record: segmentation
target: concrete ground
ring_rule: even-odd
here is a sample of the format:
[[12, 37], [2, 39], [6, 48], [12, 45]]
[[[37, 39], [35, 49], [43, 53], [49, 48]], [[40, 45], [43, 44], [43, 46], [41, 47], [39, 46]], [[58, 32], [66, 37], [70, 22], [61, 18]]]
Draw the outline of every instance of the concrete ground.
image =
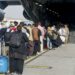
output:
[[64, 45], [60, 47], [55, 50], [51, 50], [45, 53], [32, 61], [28, 63], [24, 66], [24, 70], [23, 75], [75, 75], [75, 44], [66, 44], [68, 45]]
[[67, 45], [62, 45], [62, 46], [54, 50], [51, 50], [47, 51], [44, 53], [40, 55], [38, 55], [34, 57], [32, 57], [25, 61], [25, 63], [23, 75], [75, 75], [75, 44], [65, 44]]

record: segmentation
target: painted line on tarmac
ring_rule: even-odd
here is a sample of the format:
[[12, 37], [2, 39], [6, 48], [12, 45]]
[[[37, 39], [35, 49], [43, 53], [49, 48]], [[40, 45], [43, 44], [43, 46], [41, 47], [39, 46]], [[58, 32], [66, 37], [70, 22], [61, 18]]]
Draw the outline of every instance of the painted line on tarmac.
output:
[[49, 51], [50, 50], [47, 50], [43, 52], [38, 55], [30, 57], [30, 58], [25, 61], [25, 64], [27, 64], [39, 57], [43, 55], [45, 53]]
[[31, 68], [42, 69], [51, 69], [53, 68], [49, 66], [45, 66], [35, 65], [26, 65], [26, 68]]

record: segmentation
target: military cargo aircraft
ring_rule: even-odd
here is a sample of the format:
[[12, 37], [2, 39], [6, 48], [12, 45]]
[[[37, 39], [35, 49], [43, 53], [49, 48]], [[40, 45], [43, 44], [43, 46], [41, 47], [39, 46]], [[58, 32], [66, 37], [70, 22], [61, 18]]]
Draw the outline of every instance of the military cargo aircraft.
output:
[[0, 0], [0, 20], [2, 20], [4, 16], [4, 12], [1, 10], [3, 10], [9, 5], [22, 5], [24, 8], [23, 14], [25, 18], [26, 18], [35, 22], [41, 21], [46, 22], [51, 21], [55, 22], [53, 21], [57, 22], [55, 21], [61, 21], [70, 23], [72, 23], [70, 22], [75, 23], [74, 19], [75, 21], [75, 9], [74, 11], [75, 4], [75, 0]]

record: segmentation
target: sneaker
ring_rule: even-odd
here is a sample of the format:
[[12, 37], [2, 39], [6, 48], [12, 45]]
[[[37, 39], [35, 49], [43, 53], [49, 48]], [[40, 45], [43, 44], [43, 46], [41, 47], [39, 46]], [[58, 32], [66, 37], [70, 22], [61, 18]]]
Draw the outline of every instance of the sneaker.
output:
[[15, 74], [17, 75], [21, 75], [23, 74], [17, 73]]
[[43, 53], [44, 51], [45, 50], [40, 51]]
[[37, 55], [41, 54], [39, 53], [41, 52], [37, 52]]
[[8, 75], [19, 75], [15, 72], [10, 74]]
[[21, 75], [23, 74], [19, 74], [17, 75]]
[[14, 73], [8, 73], [10, 74], [6, 74], [9, 75], [14, 75]]

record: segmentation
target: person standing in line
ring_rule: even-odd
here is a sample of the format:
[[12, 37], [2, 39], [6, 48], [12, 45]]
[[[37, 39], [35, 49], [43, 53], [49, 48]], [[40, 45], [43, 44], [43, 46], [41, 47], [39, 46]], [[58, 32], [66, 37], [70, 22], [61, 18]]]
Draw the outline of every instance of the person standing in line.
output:
[[[25, 53], [27, 52], [25, 51], [25, 43], [30, 41], [29, 41], [25, 33], [22, 32], [22, 26], [20, 25], [17, 26], [17, 31], [16, 32], [12, 32], [10, 37], [10, 42], [9, 42], [9, 72], [11, 73], [9, 75], [14, 75], [16, 73], [17, 75], [22, 75], [23, 72], [23, 67], [24, 67]], [[15, 42], [16, 44], [19, 43], [19, 45], [17, 46], [15, 45]], [[18, 38], [16, 39], [16, 38]], [[17, 40], [18, 39], [18, 40]], [[17, 42], [17, 43], [16, 42]], [[12, 43], [13, 43], [13, 44]]]
[[16, 21], [14, 21], [14, 28], [16, 32], [17, 30], [18, 22]]
[[52, 36], [52, 32], [51, 27], [48, 27], [47, 30], [47, 47], [50, 51], [52, 48], [52, 40], [51, 42]]
[[69, 29], [67, 24], [63, 25], [65, 26], [65, 32], [66, 36], [65, 37], [65, 44], [67, 44], [69, 40]]
[[40, 52], [40, 37], [41, 33], [39, 29], [38, 30], [38, 25], [36, 24], [34, 24], [34, 26], [32, 30], [33, 40], [34, 44], [34, 48], [33, 55], [35, 55]]
[[22, 30], [25, 34], [26, 32], [27, 37], [28, 35], [29, 43], [25, 44], [28, 46], [27, 49], [27, 56], [31, 56], [33, 52], [34, 45], [33, 42], [32, 31], [33, 25], [29, 24], [28, 25], [24, 25], [22, 28]]
[[33, 53], [34, 48], [33, 37], [32, 33], [33, 25], [29, 24], [28, 24], [27, 28], [29, 31], [30, 32], [29, 37], [29, 55], [30, 57]]
[[66, 37], [65, 39], [66, 33], [66, 31], [64, 26], [63, 23], [58, 31], [58, 35], [59, 33], [60, 38], [62, 41], [62, 43], [65, 43]]
[[40, 47], [42, 53], [44, 51], [43, 47], [44, 49], [43, 42], [45, 33], [44, 28], [40, 22], [38, 24], [38, 28], [41, 32], [40, 41], [41, 42]]
[[23, 32], [27, 35], [28, 39], [30, 34], [28, 27], [27, 29], [27, 24], [25, 24], [22, 22], [20, 22], [20, 25], [22, 25], [22, 32]]
[[51, 30], [52, 30], [56, 32], [56, 30], [57, 30], [55, 25], [54, 24], [51, 28]]

